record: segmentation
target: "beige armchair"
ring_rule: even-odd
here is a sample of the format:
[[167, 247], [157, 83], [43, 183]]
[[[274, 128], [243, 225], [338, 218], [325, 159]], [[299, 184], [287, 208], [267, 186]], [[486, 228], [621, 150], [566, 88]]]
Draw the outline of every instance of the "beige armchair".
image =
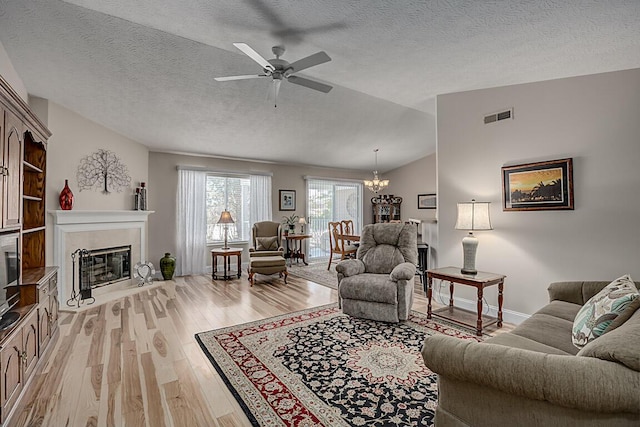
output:
[[413, 301], [414, 280], [417, 261], [417, 235], [413, 226], [402, 224], [381, 223], [364, 226], [355, 259], [343, 260], [337, 264], [339, 303], [343, 312], [352, 316], [387, 322], [397, 322], [408, 319]]
[[285, 285], [288, 273], [286, 267], [286, 261], [284, 257], [284, 251], [281, 240], [281, 227], [280, 223], [270, 221], [256, 222], [252, 228], [252, 245], [249, 249], [250, 260], [248, 270], [248, 280], [253, 287], [255, 274], [271, 275], [277, 273], [284, 278]]
[[250, 256], [256, 255], [261, 256], [265, 256], [284, 255], [284, 248], [282, 247], [281, 232], [281, 223], [270, 221], [263, 221], [253, 224], [252, 229], [252, 246], [249, 248]]

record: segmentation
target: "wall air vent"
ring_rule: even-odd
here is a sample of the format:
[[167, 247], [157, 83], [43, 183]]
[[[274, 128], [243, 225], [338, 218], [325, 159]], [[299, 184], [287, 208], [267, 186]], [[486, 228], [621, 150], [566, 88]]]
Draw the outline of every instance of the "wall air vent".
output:
[[513, 119], [513, 109], [509, 109], [507, 110], [490, 114], [485, 116], [484, 119], [484, 123], [487, 124], [507, 119]]

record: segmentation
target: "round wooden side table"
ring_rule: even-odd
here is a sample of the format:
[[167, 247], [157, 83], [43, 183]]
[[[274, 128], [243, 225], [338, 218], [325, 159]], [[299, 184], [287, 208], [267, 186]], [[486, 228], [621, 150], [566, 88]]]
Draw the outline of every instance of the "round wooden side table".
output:
[[[241, 258], [243, 250], [242, 248], [235, 248], [231, 247], [229, 248], [216, 248], [211, 250], [212, 258], [212, 278], [215, 280], [219, 279], [226, 280], [233, 279], [233, 275], [237, 275], [237, 279], [241, 277]], [[237, 256], [237, 272], [232, 272], [230, 268], [230, 264], [232, 256]], [[223, 266], [223, 274], [221, 277], [217, 271], [218, 267], [217, 258], [222, 256]]]

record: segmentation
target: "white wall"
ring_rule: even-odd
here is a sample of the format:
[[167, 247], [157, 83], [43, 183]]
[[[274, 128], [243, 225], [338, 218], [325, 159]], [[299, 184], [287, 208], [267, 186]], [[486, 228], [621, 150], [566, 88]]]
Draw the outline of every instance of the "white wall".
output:
[[401, 207], [401, 219], [405, 221], [410, 218], [425, 220], [431, 220], [436, 218], [437, 211], [429, 209], [418, 209], [417, 202], [417, 194], [423, 194], [436, 193], [437, 185], [437, 168], [436, 155], [435, 153], [412, 162], [399, 168], [389, 171], [381, 175], [382, 178], [390, 180], [389, 187], [385, 189], [384, 194], [391, 194], [402, 197], [403, 201]]
[[0, 43], [0, 74], [11, 86], [22, 99], [26, 102], [28, 102], [28, 94], [25, 86], [22, 80], [17, 73], [10, 59], [1, 42]]
[[[47, 175], [46, 204], [48, 210], [59, 209], [59, 194], [64, 186], [65, 179], [69, 179], [69, 185], [74, 195], [74, 210], [131, 210], [133, 205], [133, 194], [139, 183], [148, 181], [148, 149], [143, 145], [93, 122], [53, 102], [48, 102], [48, 127], [53, 134], [49, 141], [47, 157]], [[99, 190], [87, 190], [79, 191], [77, 183], [76, 174], [80, 162], [84, 157], [97, 151], [99, 149], [104, 149], [114, 152], [127, 167], [131, 180], [131, 187], [119, 193], [115, 191], [105, 195]], [[53, 263], [53, 228], [50, 215], [47, 219], [47, 265]]]
[[[640, 228], [637, 222], [640, 217], [640, 200], [637, 196], [640, 178], [640, 69], [631, 70], [438, 96], [437, 102], [440, 265], [460, 266], [462, 262], [461, 240], [466, 232], [454, 230], [457, 202], [474, 199], [492, 202], [491, 213], [494, 230], [475, 233], [479, 240], [477, 269], [506, 274], [505, 291], [505, 308], [530, 315], [549, 301], [546, 289], [550, 282], [566, 280], [612, 280], [626, 273], [640, 280]], [[574, 158], [575, 211], [547, 211], [503, 212], [502, 207], [501, 166], [568, 157]], [[484, 125], [483, 115], [513, 106], [515, 119]], [[460, 286], [455, 289], [459, 297], [475, 299], [474, 291]], [[489, 288], [489, 303], [496, 305], [495, 292]]]
[[[263, 172], [272, 172], [272, 197], [273, 221], [281, 221], [283, 216], [293, 214], [306, 216], [306, 184], [303, 178], [304, 175], [363, 180], [368, 174], [363, 171], [348, 171], [350, 170], [275, 164], [173, 154], [165, 153], [149, 152], [149, 209], [157, 212], [149, 217], [149, 260], [156, 265], [165, 252], [176, 253], [176, 208], [175, 203], [177, 194], [178, 176], [177, 165], [199, 166], [224, 170]], [[296, 211], [279, 211], [278, 189], [296, 190]], [[371, 221], [371, 205], [365, 194], [364, 203], [364, 220], [366, 224]], [[244, 258], [248, 260], [248, 251], [244, 251]], [[210, 258], [207, 265], [211, 264]]]

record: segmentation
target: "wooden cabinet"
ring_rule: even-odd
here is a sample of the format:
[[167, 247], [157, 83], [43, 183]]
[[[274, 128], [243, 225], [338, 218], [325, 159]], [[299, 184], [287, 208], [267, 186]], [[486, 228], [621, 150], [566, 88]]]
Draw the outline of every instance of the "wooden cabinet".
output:
[[41, 355], [45, 351], [49, 342], [58, 329], [58, 300], [57, 277], [57, 271], [49, 271], [49, 274], [45, 274], [37, 285], [38, 293], [38, 319], [37, 323], [38, 335], [38, 341]]
[[46, 179], [46, 156], [47, 140], [52, 134], [7, 82], [0, 75], [0, 232], [8, 230], [21, 231], [21, 256], [20, 299], [18, 305], [12, 309], [21, 316], [9, 329], [0, 332], [0, 424], [6, 425], [13, 409], [23, 393], [47, 349], [51, 348], [58, 329], [57, 267], [45, 267], [46, 208], [45, 203]]
[[402, 199], [403, 198], [391, 195], [379, 195], [371, 199], [373, 213], [373, 223], [378, 223], [394, 221], [401, 221], [401, 207]]
[[39, 359], [37, 332], [37, 311], [31, 306], [18, 310], [22, 317], [16, 327], [12, 329], [8, 336], [2, 339], [2, 344], [0, 348], [0, 422], [4, 423], [20, 396], [23, 388], [33, 372]]
[[7, 110], [3, 110], [2, 118], [3, 122], [2, 143], [0, 147], [1, 158], [0, 171], [2, 178], [2, 215], [1, 228], [12, 228], [20, 226], [22, 217], [21, 204], [22, 154], [23, 123], [13, 114]]

